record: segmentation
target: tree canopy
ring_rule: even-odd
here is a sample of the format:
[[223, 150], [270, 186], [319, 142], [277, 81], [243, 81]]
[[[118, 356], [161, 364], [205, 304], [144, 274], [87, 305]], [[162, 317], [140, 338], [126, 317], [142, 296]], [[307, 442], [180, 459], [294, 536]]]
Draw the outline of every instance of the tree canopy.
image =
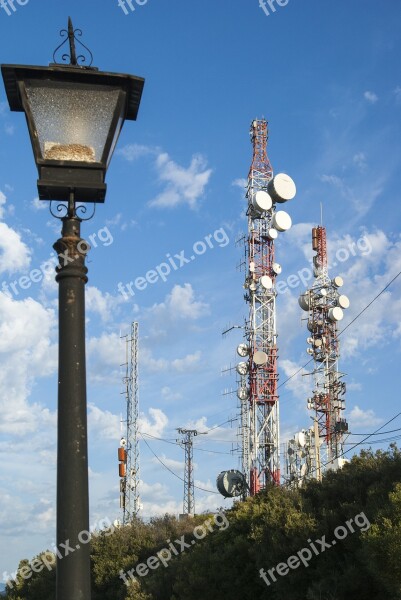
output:
[[[169, 515], [152, 519], [149, 524], [135, 518], [130, 526], [117, 529], [112, 533], [100, 532], [91, 541], [93, 600], [227, 600], [249, 600], [253, 599], [302, 600], [401, 600], [401, 453], [393, 444], [388, 451], [365, 451], [355, 457], [340, 471], [327, 473], [322, 482], [310, 482], [301, 488], [269, 487], [255, 497], [239, 502], [219, 516], [205, 514], [181, 521]], [[35, 573], [28, 579], [19, 576], [13, 587], [7, 589], [7, 598], [15, 600], [49, 600], [54, 598], [55, 566]], [[20, 569], [30, 564], [25, 558], [20, 564]], [[299, 557], [303, 550], [305, 559], [303, 563]], [[261, 568], [266, 576], [264, 580], [261, 574]]]

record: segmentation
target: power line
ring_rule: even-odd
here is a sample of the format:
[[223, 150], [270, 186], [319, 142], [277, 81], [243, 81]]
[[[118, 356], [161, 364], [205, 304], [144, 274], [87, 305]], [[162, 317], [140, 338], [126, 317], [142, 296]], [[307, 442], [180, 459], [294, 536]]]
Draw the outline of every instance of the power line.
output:
[[401, 270], [377, 295], [347, 326], [338, 334], [338, 337], [344, 333], [365, 311], [384, 293], [397, 278], [401, 275]]
[[232, 423], [236, 421], [238, 421], [238, 416], [237, 418], [233, 418], [229, 419], [222, 423], [206, 430], [205, 432], [200, 432], [203, 433], [207, 433], [216, 429], [227, 423]]
[[[183, 482], [184, 482], [184, 479], [182, 478], [166, 465], [153, 450], [150, 446], [147, 441], [143, 436], [144, 435], [140, 434], [143, 440], [148, 448], [154, 456], [160, 463], [166, 469], [173, 475], [177, 478]], [[195, 488], [205, 492], [212, 493], [218, 495], [220, 493], [213, 490], [210, 490], [194, 485]]]
[[[401, 431], [401, 428], [396, 429], [383, 432], [380, 433], [380, 435], [383, 435], [398, 432], [396, 431]], [[366, 436], [371, 434], [363, 433], [351, 433], [348, 435], [359, 436]]]

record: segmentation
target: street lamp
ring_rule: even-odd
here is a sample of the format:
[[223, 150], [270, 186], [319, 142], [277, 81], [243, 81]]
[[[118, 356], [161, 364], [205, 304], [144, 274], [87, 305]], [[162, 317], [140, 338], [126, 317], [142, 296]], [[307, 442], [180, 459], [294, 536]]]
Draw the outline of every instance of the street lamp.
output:
[[[55, 200], [68, 202], [57, 206], [58, 216], [50, 207], [51, 213], [62, 221], [62, 236], [53, 246], [59, 257], [56, 279], [59, 285], [59, 354], [57, 484], [57, 600], [90, 600], [90, 550], [88, 542], [89, 520], [87, 432], [85, 336], [85, 285], [88, 279], [85, 258], [90, 246], [80, 237], [80, 223], [85, 219], [76, 213], [86, 213], [86, 206], [76, 204], [104, 202], [106, 190], [105, 175], [119, 135], [125, 120], [136, 120], [144, 84], [143, 78], [122, 74], [101, 72], [95, 67], [81, 66], [86, 57], [76, 54], [76, 41], [90, 52], [78, 39], [82, 32], [74, 28], [69, 18], [68, 29], [60, 32], [65, 38], [53, 55], [55, 62], [46, 67], [11, 65], [2, 65], [1, 70], [11, 111], [25, 112], [35, 159], [39, 174], [38, 187], [40, 200]], [[68, 41], [70, 53], [61, 55], [63, 61], [69, 60], [69, 65], [57, 64], [55, 54]]]

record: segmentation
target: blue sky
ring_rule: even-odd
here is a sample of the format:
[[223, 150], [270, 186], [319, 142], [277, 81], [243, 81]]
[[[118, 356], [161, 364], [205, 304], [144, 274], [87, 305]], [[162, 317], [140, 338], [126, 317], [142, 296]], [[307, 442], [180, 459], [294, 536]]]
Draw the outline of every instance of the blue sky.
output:
[[[120, 339], [135, 318], [140, 324], [140, 394], [141, 428], [144, 434], [175, 441], [177, 427], [216, 428], [195, 443], [196, 484], [211, 490], [221, 469], [238, 467], [238, 455], [229, 455], [238, 425], [226, 422], [236, 415], [236, 397], [221, 392], [235, 387], [235, 376], [220, 376], [221, 369], [236, 362], [235, 347], [242, 337], [238, 330], [222, 339], [226, 324], [241, 324], [246, 313], [243, 297], [243, 274], [235, 269], [242, 256], [234, 241], [246, 225], [243, 187], [252, 157], [248, 131], [250, 120], [265, 116], [270, 122], [269, 155], [275, 172], [286, 171], [295, 179], [299, 193], [288, 207], [294, 226], [277, 242], [277, 258], [283, 267], [282, 280], [306, 267], [311, 257], [310, 230], [320, 219], [320, 202], [328, 232], [333, 276], [341, 273], [351, 303], [344, 326], [401, 270], [400, 137], [401, 98], [399, 4], [388, 2], [292, 0], [267, 16], [255, 0], [186, 2], [150, 0], [126, 16], [115, 0], [59, 3], [30, 0], [9, 16], [0, 9], [1, 63], [48, 64], [70, 14], [94, 55], [94, 64], [103, 70], [131, 73], [147, 78], [137, 123], [126, 122], [107, 176], [108, 192], [94, 219], [83, 225], [83, 235], [92, 240], [87, 291], [87, 330], [91, 521], [119, 517], [117, 454], [120, 413], [124, 411], [120, 365], [125, 359]], [[55, 535], [55, 469], [57, 353], [57, 290], [52, 274], [9, 297], [0, 291], [0, 408], [0, 521], [0, 571], [16, 569], [19, 558], [29, 558], [52, 543]], [[0, 284], [16, 282], [49, 259], [60, 226], [37, 199], [36, 172], [23, 115], [9, 112], [3, 88], [0, 93]], [[348, 382], [347, 415], [353, 432], [372, 432], [397, 412], [400, 381], [400, 283], [398, 279], [343, 336], [341, 366]], [[302, 285], [278, 295], [278, 321], [281, 382], [307, 362], [305, 325], [297, 301]], [[143, 514], [180, 513], [182, 505], [182, 483], [166, 471], [142, 443], [141, 462]], [[280, 388], [282, 440], [310, 422], [306, 409], [308, 379], [300, 376]], [[129, 283], [182, 251], [190, 258], [195, 244], [209, 236], [211, 248], [159, 281], [124, 298], [117, 285]], [[183, 452], [179, 447], [147, 437], [150, 447], [177, 475], [182, 476]], [[220, 496], [196, 491], [197, 511], [228, 505]]]

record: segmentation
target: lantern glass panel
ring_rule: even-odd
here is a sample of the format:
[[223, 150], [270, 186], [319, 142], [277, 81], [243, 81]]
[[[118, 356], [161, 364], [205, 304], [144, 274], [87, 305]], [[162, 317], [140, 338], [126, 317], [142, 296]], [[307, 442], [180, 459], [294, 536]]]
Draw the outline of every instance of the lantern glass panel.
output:
[[116, 88], [94, 86], [83, 84], [64, 84], [31, 80], [25, 82], [25, 90], [29, 107], [34, 123], [35, 129], [34, 134], [37, 139], [42, 159], [46, 160], [69, 161], [75, 161], [91, 163], [107, 162], [108, 156], [103, 154], [109, 151], [107, 142], [121, 90]]

